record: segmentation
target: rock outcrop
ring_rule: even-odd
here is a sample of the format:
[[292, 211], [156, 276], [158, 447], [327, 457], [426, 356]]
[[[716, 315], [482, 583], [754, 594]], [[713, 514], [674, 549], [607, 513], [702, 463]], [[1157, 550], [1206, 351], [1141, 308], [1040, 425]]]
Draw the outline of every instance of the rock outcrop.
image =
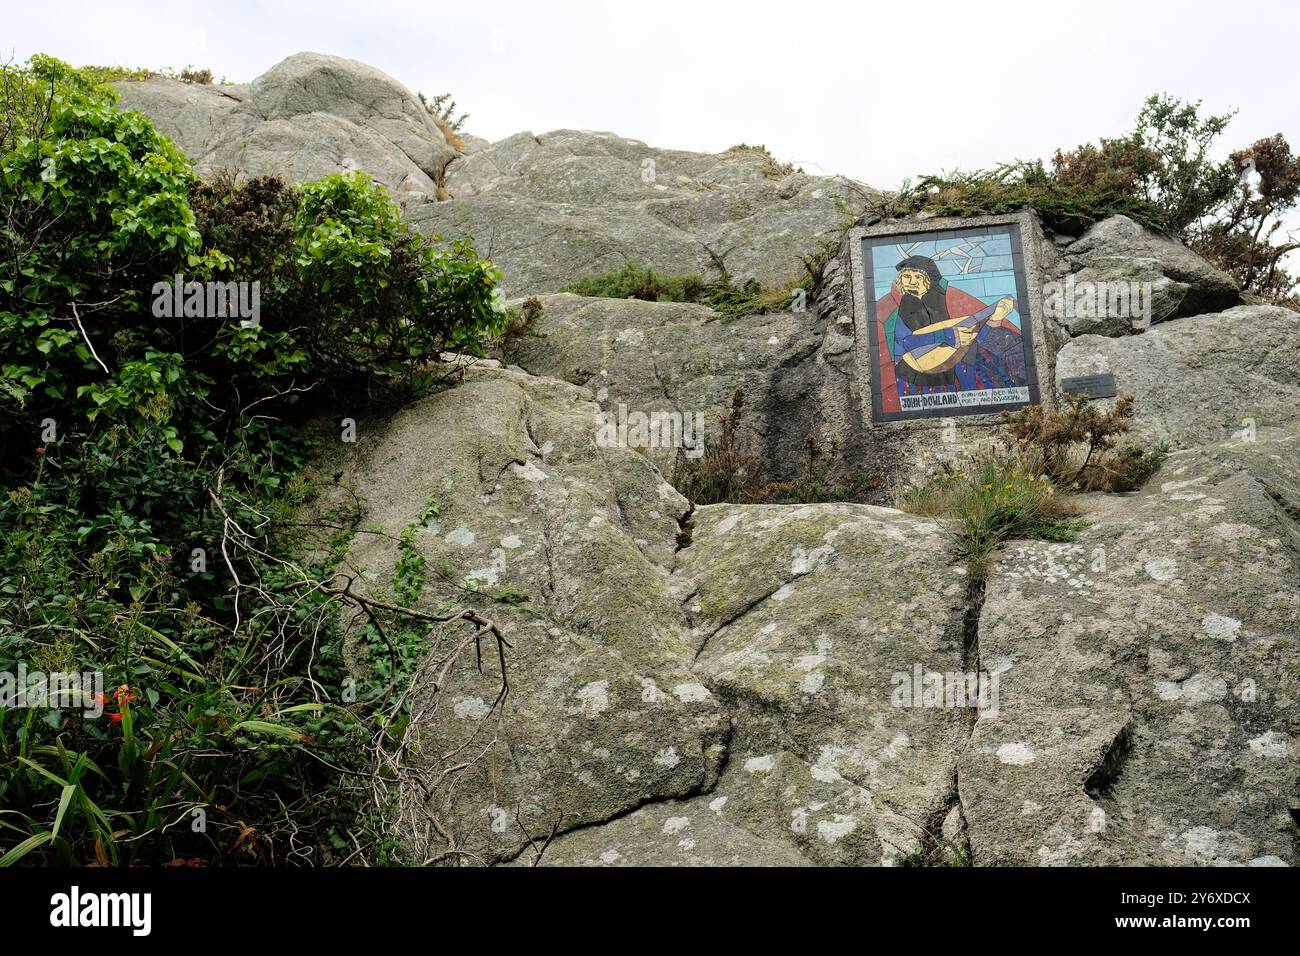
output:
[[[465, 850], [487, 861], [530, 860], [529, 835], [560, 829], [546, 862], [890, 863], [918, 851], [927, 837], [922, 822], [955, 806], [953, 764], [969, 729], [965, 712], [893, 707], [891, 676], [919, 664], [944, 671], [961, 670], [967, 586], [963, 569], [944, 558], [944, 534], [934, 522], [867, 505], [711, 506], [695, 510], [635, 451], [597, 446], [592, 425], [597, 408], [589, 391], [545, 378], [479, 366], [462, 383], [380, 422], [362, 422], [348, 458], [331, 464], [349, 485], [363, 489], [360, 529], [344, 564], [382, 594], [396, 571], [393, 541], [433, 499], [439, 513], [414, 536], [414, 548], [444, 576], [429, 582], [421, 603], [433, 609], [446, 600], [476, 604], [505, 627], [513, 646], [507, 658], [511, 690], [500, 722], [484, 728], [500, 675], [462, 661], [441, 683], [438, 709], [423, 714], [418, 740], [429, 780], [441, 771], [440, 755], [482, 746], [485, 758], [457, 778], [454, 794], [430, 786], [437, 812]], [[524, 604], [492, 600], [503, 589], [528, 594]]]
[[[1293, 779], [1300, 768], [1294, 644], [1300, 634], [1300, 431], [1280, 407], [1252, 439], [1156, 424], [1181, 443], [1152, 484], [1136, 496], [1087, 498], [1089, 526], [1076, 544], [1014, 543], [995, 562], [982, 606], [948, 553], [941, 526], [893, 510], [862, 505], [708, 506], [693, 511], [644, 456], [594, 442], [595, 396], [589, 389], [485, 364], [459, 385], [368, 429], [344, 475], [366, 493], [362, 523], [397, 535], [433, 494], [441, 514], [415, 539], [422, 555], [471, 578], [484, 597], [434, 584], [424, 596], [429, 605], [467, 599], [496, 615], [511, 635], [511, 693], [486, 760], [459, 780], [455, 798], [436, 808], [464, 846], [487, 861], [532, 863], [531, 837], [557, 830], [543, 864], [890, 864], [955, 856], [977, 864], [1276, 864], [1296, 862]], [[440, 715], [425, 721], [420, 737], [445, 752], [475, 739], [497, 685], [466, 664], [442, 685]], [[1122, 343], [1100, 337], [1079, 339], [1070, 350], [1135, 346], [1165, 356], [1159, 335], [1174, 341], [1251, 319], [1273, 333], [1277, 354], [1295, 354], [1300, 332], [1291, 313], [1240, 309], [1176, 322]], [[995, 709], [898, 705], [898, 679], [918, 667], [928, 674], [995, 673], [1000, 684]], [[361, 536], [348, 560], [378, 587], [393, 573], [394, 553], [381, 537]], [[1253, 352], [1252, 335], [1226, 336], [1214, 367], [1228, 369]], [[504, 586], [530, 594], [523, 608], [491, 602], [491, 592]], [[1279, 370], [1262, 391], [1292, 387]]]
[[[433, 813], [461, 859], [496, 864], [542, 865], [1293, 864], [1300, 861], [1297, 643], [1300, 627], [1300, 316], [1285, 309], [1241, 305], [1233, 281], [1178, 244], [1115, 216], [1073, 241], [1030, 236], [1047, 278], [1152, 283], [1154, 328], [1096, 318], [1048, 321], [1041, 383], [1107, 371], [1138, 402], [1137, 440], [1171, 454], [1140, 493], [1085, 497], [1087, 527], [1075, 543], [1013, 542], [995, 556], [985, 585], [970, 581], [943, 523], [864, 503], [692, 506], [671, 483], [676, 447], [633, 449], [599, 439], [602, 412], [700, 414], [709, 444], [737, 389], [745, 395], [748, 443], [772, 481], [791, 478], [807, 434], [837, 445], [847, 466], [906, 473], [939, 430], [873, 428], [863, 407], [865, 334], [857, 328], [845, 229], [873, 196], [851, 180], [792, 172], [752, 148], [712, 155], [657, 149], [606, 133], [564, 131], [466, 143], [457, 155], [410, 92], [374, 69], [341, 59], [301, 53], [246, 86], [200, 87], [160, 80], [121, 84], [124, 106], [143, 110], [207, 172], [227, 168], [303, 180], [360, 167], [393, 190], [417, 229], [449, 237], [468, 235], [503, 268], [510, 294], [541, 296], [542, 317], [448, 385], [386, 418], [360, 421], [357, 443], [324, 445], [322, 506], [345, 500], [358, 520], [339, 571], [382, 597], [412, 565], [426, 569], [418, 608], [469, 605], [496, 619], [508, 637], [509, 695], [496, 707], [502, 677], [493, 654], [441, 664], [455, 632], [442, 633], [413, 692], [410, 776], [401, 779], [393, 829], [425, 859], [447, 849], [423, 813]], [[701, 305], [584, 298], [555, 292], [565, 283], [634, 262], [672, 273], [727, 271], [773, 287], [799, 277], [802, 257], [836, 245], [806, 306], [728, 320]], [[360, 669], [370, 653], [354, 633], [351, 654]], [[984, 422], [950, 446], [992, 433]]]
[[120, 106], [144, 113], [189, 156], [201, 173], [229, 172], [244, 176], [278, 174], [293, 182], [311, 181], [332, 173], [362, 170], [387, 187], [404, 207], [433, 200], [446, 167], [456, 153], [418, 99], [400, 83], [375, 68], [350, 59], [301, 52], [285, 59], [249, 84], [205, 86], [163, 78], [119, 82]]
[[[485, 596], [432, 585], [425, 601], [467, 600], [494, 614], [512, 634], [511, 693], [487, 756], [436, 809], [467, 849], [486, 861], [533, 863], [535, 837], [555, 832], [543, 865], [884, 864], [951, 859], [978, 864], [1295, 864], [1294, 781], [1300, 766], [1295, 642], [1300, 636], [1300, 432], [1293, 355], [1300, 351], [1300, 320], [1290, 311], [1249, 306], [1167, 323], [1133, 338], [1080, 337], [1062, 350], [1058, 375], [1108, 369], [1145, 409], [1143, 439], [1169, 441], [1173, 454], [1150, 485], [1135, 496], [1088, 496], [1088, 527], [1075, 544], [1013, 543], [994, 562], [983, 601], [949, 554], [942, 526], [886, 508], [849, 504], [688, 506], [647, 456], [595, 442], [596, 415], [617, 394], [688, 394], [703, 405], [726, 393], [707, 373], [761, 388], [770, 359], [738, 361], [750, 342], [718, 344], [700, 307], [549, 296], [548, 356], [569, 355], [572, 365], [547, 369], [573, 383], [480, 364], [463, 383], [374, 426], [343, 473], [366, 492], [362, 528], [375, 522], [394, 535], [420, 511], [427, 490], [443, 503], [437, 521], [415, 539], [424, 557], [465, 574]], [[447, 752], [479, 738], [496, 679], [464, 665], [442, 686], [439, 716], [424, 720], [420, 738]], [[921, 705], [897, 694], [902, 674], [965, 678], [979, 671], [996, 677], [994, 708]], [[393, 572], [394, 550], [380, 538], [361, 537], [348, 560], [378, 586]], [[660, 354], [654, 332], [678, 339], [700, 365], [653, 374], [637, 367], [636, 356]], [[802, 315], [781, 314], [750, 321], [779, 340]], [[530, 594], [522, 608], [490, 600], [500, 586]]]
[[[560, 294], [541, 296], [542, 316], [526, 334], [508, 339], [499, 352], [501, 359], [535, 374], [558, 378], [591, 389], [604, 411], [617, 418], [621, 414], [670, 412], [701, 420], [707, 446], [717, 441], [722, 416], [731, 406], [737, 389], [743, 394], [741, 442], [759, 461], [768, 481], [790, 480], [805, 453], [802, 443], [810, 433], [856, 460], [862, 435], [858, 415], [861, 400], [851, 370], [854, 340], [851, 320], [835, 321], [822, 311], [782, 311], [729, 319], [702, 305], [591, 298]], [[677, 449], [657, 446], [644, 452], [669, 477], [677, 462]]]
[[412, 223], [428, 234], [474, 237], [478, 249], [490, 255], [505, 272], [505, 287], [510, 295], [549, 293], [578, 278], [618, 269], [630, 262], [671, 272], [717, 277], [716, 254], [737, 281], [753, 278], [766, 285], [778, 285], [803, 276], [800, 257], [837, 238], [877, 193], [843, 177], [817, 177], [781, 168], [762, 150], [740, 149], [714, 155], [656, 148], [609, 133], [563, 130], [539, 135], [524, 132], [475, 151], [451, 164], [446, 183], [453, 200], [412, 210]]
[[745, 147], [714, 154], [655, 148], [610, 133], [570, 130], [518, 134], [495, 143], [467, 135], [464, 154], [456, 152], [412, 92], [377, 69], [350, 59], [301, 52], [282, 61], [250, 84], [207, 86], [160, 78], [118, 83], [122, 108], [141, 111], [180, 146], [201, 173], [278, 174], [298, 183], [333, 173], [362, 170], [389, 189], [417, 228], [430, 235], [470, 238], [503, 269], [507, 295], [552, 292], [577, 279], [635, 263], [669, 272], [716, 277], [723, 265], [734, 279], [777, 286], [803, 276], [801, 258], [834, 241], [878, 193], [844, 177], [811, 176], [778, 164], [761, 148]]
[[1292, 865], [1296, 864], [1295, 781], [1300, 764], [1300, 679], [1295, 666], [1300, 614], [1300, 432], [1278, 440], [1206, 446], [1174, 454], [1148, 488], [1132, 498], [1097, 498], [1091, 502], [1090, 525], [1075, 544], [1022, 543], [1007, 549], [993, 570], [979, 624], [980, 658], [1000, 667], [1000, 711], [995, 720], [981, 714], [959, 763], [960, 794], [975, 861], [991, 865]]
[[1240, 306], [1218, 314], [1196, 316], [1155, 326], [1142, 334], [1118, 339], [1091, 335], [1072, 340], [1058, 353], [1056, 371], [1058, 382], [1070, 377], [1109, 372], [1114, 375], [1120, 393], [1133, 395], [1141, 412], [1135, 426], [1137, 433], [1153, 443], [1166, 442], [1187, 446], [1220, 442], [1239, 432], [1295, 432], [1300, 426], [1300, 364], [1295, 360], [1300, 343], [1300, 314], [1287, 309], [1267, 306]]
[[[1154, 323], [1227, 309], [1241, 302], [1241, 293], [1235, 281], [1176, 240], [1159, 235], [1121, 214], [1094, 224], [1079, 239], [1063, 246], [1063, 260], [1056, 271], [1059, 279], [1071, 274], [1076, 283], [1148, 283], [1151, 295], [1150, 314], [1142, 320]], [[1125, 316], [1108, 316], [1104, 311], [1099, 314], [1073, 314], [1062, 318], [1070, 334], [1128, 335], [1134, 330], [1134, 320]]]

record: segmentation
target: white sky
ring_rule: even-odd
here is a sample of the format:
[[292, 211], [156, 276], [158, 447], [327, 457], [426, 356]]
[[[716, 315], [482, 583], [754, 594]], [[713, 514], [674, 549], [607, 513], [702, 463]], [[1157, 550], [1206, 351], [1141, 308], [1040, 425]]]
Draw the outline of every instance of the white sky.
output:
[[1214, 2], [1016, 2], [1009, 0], [820, 3], [780, 2], [579, 2], [332, 0], [264, 2], [20, 0], [7, 6], [0, 55], [20, 59], [43, 51], [72, 62], [158, 67], [206, 66], [235, 80], [250, 80], [287, 55], [306, 49], [367, 61], [426, 94], [449, 90], [472, 115], [466, 131], [489, 138], [568, 127], [607, 130], [663, 147], [717, 152], [739, 142], [760, 143], [811, 172], [842, 173], [877, 187], [892, 188], [914, 173], [989, 166], [1014, 158], [1050, 157], [1054, 148], [1127, 131], [1144, 97], [1155, 90], [1204, 101], [1208, 110], [1241, 109], [1222, 144], [1223, 153], [1280, 130], [1300, 146], [1295, 47], [1300, 35], [1300, 3]]

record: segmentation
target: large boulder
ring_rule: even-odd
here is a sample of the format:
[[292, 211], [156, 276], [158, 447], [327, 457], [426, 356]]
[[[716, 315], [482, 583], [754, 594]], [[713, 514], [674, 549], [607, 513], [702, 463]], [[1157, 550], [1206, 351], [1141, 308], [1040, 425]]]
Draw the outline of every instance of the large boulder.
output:
[[1119, 394], [1133, 394], [1137, 403], [1136, 434], [1150, 441], [1186, 446], [1217, 442], [1238, 434], [1244, 440], [1278, 429], [1295, 430], [1300, 424], [1300, 314], [1284, 308], [1267, 306], [1240, 306], [1218, 314], [1190, 317], [1156, 326], [1139, 335], [1116, 339], [1092, 334], [1071, 341], [1056, 356], [1056, 376], [1058, 388], [1066, 378], [1108, 372], [1114, 375]]
[[[392, 594], [400, 553], [393, 537], [414, 526], [412, 546], [430, 570], [420, 608], [436, 609], [446, 602], [475, 605], [498, 620], [510, 641], [506, 711], [499, 727], [490, 709], [501, 683], [491, 648], [485, 648], [485, 675], [476, 669], [473, 655], [415, 688], [413, 744], [425, 769], [421, 783], [411, 781], [403, 799], [426, 801], [463, 848], [486, 860], [513, 858], [528, 843], [524, 826], [544, 832], [560, 815], [566, 828], [602, 821], [651, 800], [691, 795], [709, 787], [725, 752], [725, 723], [714, 701], [695, 692], [688, 627], [667, 582], [687, 504], [637, 453], [594, 443], [591, 393], [561, 382], [481, 367], [467, 371], [464, 382], [381, 420], [359, 422], [357, 444], [336, 446], [344, 455], [329, 466], [362, 495], [360, 522], [344, 565], [372, 595]], [[484, 754], [465, 775], [453, 776], [454, 792], [431, 782], [446, 766], [441, 756], [460, 748]], [[444, 654], [449, 642], [465, 635], [452, 631], [431, 652]], [[438, 513], [425, 523], [419, 517], [431, 502]], [[414, 830], [403, 835], [413, 845], [425, 836]]]
[[732, 725], [731, 762], [714, 792], [719, 815], [757, 833], [781, 834], [813, 861], [830, 864], [891, 865], [930, 845], [926, 822], [943, 818], [956, 803], [952, 763], [968, 732], [969, 709], [919, 709], [897, 696], [898, 678], [918, 666], [931, 673], [965, 672], [964, 622], [969, 596], [965, 570], [948, 558], [945, 533], [935, 522], [868, 505], [825, 504], [775, 506], [711, 505], [695, 513], [692, 546], [682, 552], [675, 571], [691, 622], [695, 654], [693, 672], [728, 708]]
[[351, 59], [301, 52], [285, 59], [248, 85], [203, 86], [162, 78], [118, 83], [122, 108], [142, 111], [189, 156], [201, 173], [228, 171], [243, 175], [277, 174], [293, 182], [311, 181], [335, 172], [363, 171], [386, 186], [403, 206], [434, 199], [444, 170], [456, 153], [418, 99], [402, 85], [378, 69]]
[[996, 716], [981, 713], [959, 764], [959, 791], [976, 865], [1295, 865], [1296, 861], [1296, 780], [1300, 772], [1300, 679], [1294, 663], [1300, 633], [1300, 433], [1284, 439], [1192, 449], [1172, 456], [1155, 480], [1134, 498], [1094, 498], [1089, 527], [1075, 544], [1021, 543], [1007, 548], [992, 570], [979, 623], [978, 652], [983, 662], [1000, 661], [1000, 708]]
[[1173, 452], [1146, 488], [1130, 496], [1090, 496], [1087, 530], [1073, 544], [1017, 543], [1005, 549], [993, 566], [977, 628], [980, 660], [1000, 662], [1001, 708], [996, 716], [981, 713], [959, 764], [959, 791], [976, 864], [1151, 865], [1276, 865], [1296, 863], [1295, 781], [1300, 770], [1300, 696], [1293, 650], [1300, 638], [1300, 386], [1300, 315], [1282, 308], [1242, 305], [1219, 314], [1186, 317], [1122, 339], [1089, 334], [1071, 341], [1057, 356], [1056, 378], [1111, 372], [1121, 393], [1136, 397], [1135, 439], [1142, 445], [1167, 444]]
[[[940, 673], [963, 669], [962, 623], [967, 587], [963, 571], [931, 557], [944, 546], [938, 526], [890, 510], [854, 505], [766, 506], [719, 505], [702, 508], [694, 515], [693, 543], [681, 553], [673, 578], [692, 626], [694, 680], [728, 714], [728, 754], [720, 776], [707, 792], [686, 800], [658, 802], [609, 823], [559, 837], [540, 861], [545, 865], [786, 865], [810, 862], [831, 865], [890, 865], [918, 857], [938, 839], [937, 825], [957, 804], [952, 762], [968, 732], [968, 712], [957, 709], [930, 711], [895, 704], [896, 675], [919, 665]], [[893, 568], [903, 586], [881, 586]], [[894, 623], [901, 617], [911, 625], [901, 634]]]
[[[373, 595], [388, 594], [403, 562], [401, 539], [432, 569], [416, 607], [429, 610], [465, 603], [496, 619], [507, 635], [510, 691], [500, 712], [492, 709], [501, 678], [489, 653], [480, 672], [471, 653], [439, 672], [452, 633], [433, 645], [434, 672], [416, 683], [409, 741], [415, 770], [400, 779], [396, 829], [411, 851], [426, 857], [529, 865], [550, 836], [541, 864], [885, 864], [952, 861], [991, 864], [1295, 864], [1297, 680], [1290, 651], [1300, 636], [1300, 438], [1292, 422], [1247, 441], [1205, 442], [1173, 454], [1149, 487], [1136, 495], [1087, 497], [1088, 525], [1077, 543], [1013, 542], [995, 559], [984, 591], [970, 582], [940, 523], [871, 505], [710, 505], [693, 510], [643, 454], [596, 440], [596, 396], [587, 388], [482, 362], [466, 370], [463, 380], [385, 419], [360, 422], [358, 443], [327, 455], [322, 467], [360, 495], [360, 520], [343, 565]], [[968, 699], [975, 674], [994, 682], [991, 708]], [[899, 688], [927, 684], [933, 674], [943, 686], [938, 697]], [[1128, 343], [1177, 330], [1177, 322]]]
[[[1149, 283], [1152, 296], [1150, 322], [1154, 323], [1231, 308], [1242, 300], [1237, 282], [1176, 240], [1155, 233], [1123, 215], [1116, 215], [1092, 225], [1082, 237], [1065, 246], [1058, 276], [1072, 275], [1076, 283], [1138, 282]], [[1060, 317], [1071, 334], [1128, 335], [1143, 316], [1112, 316], [1083, 312]]]
[[602, 132], [561, 130], [544, 134], [520, 133], [459, 159], [448, 170], [446, 184], [453, 200], [416, 209], [411, 219], [423, 232], [451, 237], [467, 235], [505, 271], [505, 287], [510, 294], [551, 292], [578, 278], [618, 269], [630, 261], [673, 273], [697, 272], [707, 278], [716, 276], [714, 254], [722, 257], [732, 277], [776, 285], [802, 276], [800, 256], [814, 253], [823, 242], [833, 240], [875, 194], [844, 177], [816, 177], [778, 167], [765, 152], [749, 148], [711, 154], [652, 148], [643, 143]]
[[[934, 522], [866, 505], [710, 506], [694, 512], [646, 458], [629, 449], [601, 447], [594, 435], [595, 404], [588, 389], [485, 365], [467, 370], [464, 381], [382, 420], [360, 422], [356, 445], [339, 444], [322, 467], [361, 495], [359, 525], [343, 565], [375, 597], [392, 593], [404, 534], [431, 572], [418, 606], [432, 611], [448, 602], [473, 605], [496, 619], [513, 645], [507, 653], [510, 690], [498, 723], [492, 709], [500, 678], [490, 653], [480, 674], [471, 655], [416, 689], [412, 743], [420, 773], [405, 786], [401, 806], [432, 811], [461, 852], [486, 861], [531, 860], [530, 839], [557, 830], [553, 861], [886, 863], [901, 860], [927, 843], [925, 823], [955, 806], [952, 767], [970, 722], [962, 711], [932, 712], [893, 706], [891, 676], [918, 664], [944, 671], [961, 669], [967, 589], [964, 572], [944, 557], [944, 535]], [[425, 829], [412, 825], [402, 835], [415, 852], [437, 855]], [[441, 787], [448, 754], [482, 755]], [[430, 500], [438, 513], [419, 520]], [[432, 653], [446, 653], [448, 634]], [[645, 840], [647, 826], [663, 839]]]
[[[618, 420], [637, 414], [676, 413], [693, 425], [702, 423], [706, 446], [718, 442], [722, 414], [730, 409], [737, 389], [743, 400], [739, 445], [755, 457], [764, 478], [774, 481], [792, 480], [805, 453], [803, 442], [812, 433], [827, 448], [834, 442], [847, 459], [861, 431], [855, 380], [851, 374], [854, 342], [851, 323], [833, 323], [815, 311], [786, 311], [727, 318], [704, 306], [553, 294], [539, 297], [543, 307], [541, 317], [525, 334], [509, 338], [500, 349], [500, 358], [535, 374], [558, 378], [591, 389], [604, 411]], [[678, 445], [659, 442], [643, 451], [669, 477], [678, 463]]]

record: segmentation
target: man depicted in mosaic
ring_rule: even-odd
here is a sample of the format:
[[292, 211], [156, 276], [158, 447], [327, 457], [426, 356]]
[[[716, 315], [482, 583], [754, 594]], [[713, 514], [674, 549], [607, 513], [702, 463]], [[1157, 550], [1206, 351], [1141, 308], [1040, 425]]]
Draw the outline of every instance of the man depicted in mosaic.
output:
[[897, 263], [899, 297], [895, 311], [886, 324], [889, 351], [894, 360], [896, 375], [906, 393], [1008, 387], [1018, 384], [997, 353], [979, 347], [985, 329], [999, 327], [1016, 308], [1015, 298], [1006, 295], [990, 306], [948, 285], [934, 261], [926, 256], [910, 256]]

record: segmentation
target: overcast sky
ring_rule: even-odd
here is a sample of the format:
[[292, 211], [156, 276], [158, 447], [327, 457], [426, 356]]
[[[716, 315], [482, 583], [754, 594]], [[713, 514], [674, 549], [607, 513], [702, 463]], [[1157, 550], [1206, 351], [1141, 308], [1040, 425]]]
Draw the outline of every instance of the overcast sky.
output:
[[1300, 142], [1300, 115], [1295, 48], [1300, 35], [1300, 5], [1289, 2], [1030, 2], [818, 3], [804, 2], [517, 2], [513, 0], [402, 3], [395, 0], [93, 2], [21, 1], [7, 5], [0, 53], [20, 59], [42, 51], [72, 62], [155, 67], [197, 65], [235, 80], [250, 80], [290, 53], [309, 50], [358, 58], [427, 93], [450, 91], [472, 115], [466, 130], [489, 139], [566, 127], [607, 130], [663, 147], [717, 152], [740, 142], [766, 144], [778, 158], [889, 189], [918, 172], [987, 167], [1012, 158], [1050, 157], [1054, 148], [1127, 131], [1145, 95], [1159, 90], [1204, 102], [1209, 111], [1240, 110], [1223, 143], [1222, 153], [1279, 131]]

